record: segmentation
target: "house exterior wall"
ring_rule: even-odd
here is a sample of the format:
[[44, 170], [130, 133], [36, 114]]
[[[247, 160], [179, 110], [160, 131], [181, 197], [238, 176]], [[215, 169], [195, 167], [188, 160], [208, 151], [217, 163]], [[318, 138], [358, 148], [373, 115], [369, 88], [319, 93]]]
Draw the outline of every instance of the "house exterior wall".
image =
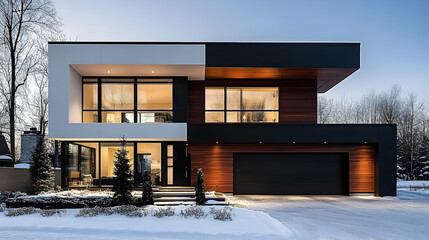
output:
[[[150, 69], [156, 67], [164, 69], [156, 73], [175, 74], [168, 69], [180, 69], [184, 66], [196, 67], [187, 73], [182, 71], [181, 74], [188, 74], [193, 77], [198, 69], [204, 69], [205, 59], [205, 46], [201, 44], [186, 44], [182, 45], [160, 44], [149, 44], [145, 45], [137, 44], [118, 45], [114, 44], [63, 44], [49, 44], [49, 51], [49, 137], [61, 140], [67, 139], [94, 140], [100, 139], [109, 140], [116, 140], [124, 135], [129, 139], [139, 139], [154, 140], [165, 139], [173, 141], [178, 140], [186, 140], [186, 123], [176, 123], [162, 124], [150, 123], [140, 124], [136, 123], [128, 124], [81, 123], [81, 93], [81, 74], [74, 69], [74, 65], [84, 65], [89, 68], [102, 65], [121, 65], [125, 67], [129, 64], [133, 65], [132, 69]], [[101, 73], [105, 76], [106, 72]]]
[[333, 153], [337, 152], [349, 154], [349, 193], [374, 193], [375, 175], [375, 158], [376, 146], [365, 144], [325, 144], [321, 143], [317, 144], [269, 143], [245, 143], [241, 144], [237, 143], [197, 143], [188, 145], [188, 151], [191, 155], [191, 174], [192, 185], [195, 185], [196, 175], [196, 170], [201, 167], [204, 171], [206, 191], [210, 191], [233, 192], [233, 153], [253, 153], [296, 152], [326, 152]]
[[205, 86], [279, 86], [279, 123], [290, 124], [313, 124], [317, 123], [317, 80], [257, 80], [247, 79], [245, 80], [210, 80], [189, 82], [188, 87], [189, 96], [188, 99], [188, 105], [189, 111], [188, 120], [189, 124], [200, 124], [205, 123], [204, 119], [205, 109]]

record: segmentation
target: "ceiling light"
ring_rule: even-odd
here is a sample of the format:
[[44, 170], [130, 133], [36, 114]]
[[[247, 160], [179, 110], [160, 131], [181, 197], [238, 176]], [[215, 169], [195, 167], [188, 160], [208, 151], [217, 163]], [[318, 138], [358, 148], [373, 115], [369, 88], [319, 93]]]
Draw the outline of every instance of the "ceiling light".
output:
[[110, 70], [108, 70], [107, 73], [110, 74]]
[[217, 145], [219, 142], [216, 142]]
[[261, 144], [262, 144], [262, 142], [258, 142]]
[[152, 74], [154, 74], [156, 72], [152, 70]]

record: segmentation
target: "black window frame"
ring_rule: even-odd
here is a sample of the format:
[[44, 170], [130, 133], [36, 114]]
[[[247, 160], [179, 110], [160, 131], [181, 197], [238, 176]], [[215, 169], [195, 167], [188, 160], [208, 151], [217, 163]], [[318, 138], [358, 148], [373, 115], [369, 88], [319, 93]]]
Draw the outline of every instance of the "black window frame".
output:
[[[205, 86], [204, 87], [204, 123], [207, 124], [276, 124], [280, 123], [280, 86], [274, 85], [218, 85], [207, 85]], [[268, 88], [277, 88], [278, 90], [278, 109], [276, 110], [241, 110], [243, 109], [235, 110], [228, 110], [227, 107], [227, 88], [253, 88], [251, 87]], [[243, 121], [237, 122], [227, 122], [227, 113], [229, 112], [277, 112], [278, 114], [278, 121], [276, 122], [241, 122]], [[224, 94], [224, 109], [222, 110], [206, 110], [206, 94], [205, 96], [207, 87], [208, 88], [223, 88]], [[207, 122], [206, 119], [206, 113], [208, 112], [222, 112], [224, 113], [224, 117], [223, 122]]]
[[[143, 76], [82, 76], [81, 87], [81, 109], [82, 111], [81, 122], [84, 123], [84, 119], [83, 112], [97, 112], [98, 121], [93, 123], [102, 123], [102, 112], [132, 112], [134, 117], [133, 123], [138, 123], [138, 116], [139, 112], [161, 112], [170, 113], [172, 117], [171, 123], [173, 120], [173, 114], [174, 104], [173, 100], [174, 77], [167, 76], [163, 77]], [[172, 106], [171, 110], [159, 109], [138, 109], [138, 84], [170, 84], [172, 87]], [[113, 84], [133, 84], [134, 104], [133, 109], [102, 109], [102, 83]], [[84, 84], [96, 84], [97, 86], [98, 102], [97, 109], [84, 109], [83, 105], [84, 105]], [[132, 79], [132, 81], [127, 82], [115, 81], [111, 81], [103, 82], [102, 79]], [[85, 82], [84, 79], [97, 79], [97, 81]], [[139, 79], [154, 79], [154, 81], [139, 81]], [[171, 79], [171, 81], [156, 81], [159, 79]]]

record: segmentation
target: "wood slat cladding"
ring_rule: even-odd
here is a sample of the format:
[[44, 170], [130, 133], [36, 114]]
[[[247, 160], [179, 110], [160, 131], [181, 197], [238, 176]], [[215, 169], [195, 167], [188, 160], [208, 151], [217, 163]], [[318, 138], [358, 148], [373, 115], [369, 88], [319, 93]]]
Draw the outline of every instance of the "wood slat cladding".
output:
[[345, 152], [349, 153], [349, 173], [350, 193], [374, 193], [375, 166], [376, 146], [367, 144], [267, 144], [224, 144], [220, 143], [218, 144], [188, 144], [188, 151], [191, 155], [191, 184], [195, 186], [196, 174], [197, 168], [202, 168], [204, 173], [206, 190], [212, 191], [233, 192], [233, 154], [239, 152]]
[[195, 81], [190, 81], [188, 85], [188, 106], [189, 112], [188, 119], [188, 123], [193, 124], [199, 124], [204, 123], [204, 116], [205, 86], [279, 86], [279, 108], [280, 114], [279, 119], [279, 123], [292, 124], [315, 124], [317, 121], [317, 80], [255, 80], [247, 79], [245, 80], [217, 80]]

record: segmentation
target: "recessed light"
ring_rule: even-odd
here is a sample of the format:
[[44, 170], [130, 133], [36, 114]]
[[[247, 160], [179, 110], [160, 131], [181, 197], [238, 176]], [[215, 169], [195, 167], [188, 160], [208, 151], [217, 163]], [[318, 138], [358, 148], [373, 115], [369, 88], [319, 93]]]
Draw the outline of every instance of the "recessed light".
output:
[[216, 142], [217, 145], [219, 142]]
[[296, 142], [293, 142], [294, 145]]
[[107, 73], [110, 74], [110, 70], [108, 70]]
[[258, 142], [261, 144], [262, 144], [262, 142]]
[[324, 142], [325, 145], [327, 142]]
[[156, 71], [152, 71], [152, 74], [156, 73], [154, 72]]

